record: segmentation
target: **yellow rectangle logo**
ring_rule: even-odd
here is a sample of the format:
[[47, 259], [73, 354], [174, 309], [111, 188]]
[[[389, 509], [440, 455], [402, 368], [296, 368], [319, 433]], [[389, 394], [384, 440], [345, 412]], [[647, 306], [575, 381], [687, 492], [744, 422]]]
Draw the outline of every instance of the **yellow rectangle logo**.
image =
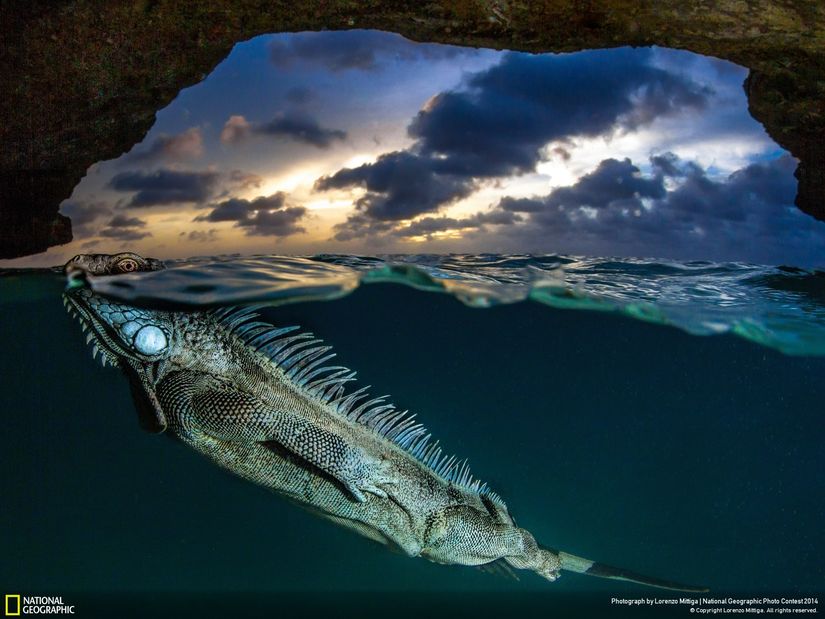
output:
[[21, 612], [21, 594], [5, 594], [5, 616], [20, 616]]

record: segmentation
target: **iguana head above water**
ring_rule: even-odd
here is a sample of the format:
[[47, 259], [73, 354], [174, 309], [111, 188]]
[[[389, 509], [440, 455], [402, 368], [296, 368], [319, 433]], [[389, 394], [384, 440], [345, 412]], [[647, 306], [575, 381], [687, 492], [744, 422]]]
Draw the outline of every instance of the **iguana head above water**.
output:
[[193, 313], [159, 311], [134, 307], [96, 294], [79, 275], [108, 275], [163, 268], [161, 263], [132, 254], [102, 255], [77, 255], [64, 268], [77, 278], [64, 295], [66, 306], [77, 315], [105, 360], [121, 368], [129, 378], [137, 408], [146, 428], [169, 433], [231, 471], [273, 490], [336, 523], [409, 554], [446, 564], [503, 566], [531, 570], [552, 582], [564, 570], [676, 590], [701, 591], [705, 589], [648, 577], [540, 546], [530, 532], [517, 526], [502, 499], [470, 474], [466, 463], [446, 454], [416, 418], [386, 402], [385, 397], [369, 398], [366, 387], [349, 392], [343, 387], [354, 379], [354, 371], [326, 364], [334, 355], [309, 333], [294, 333], [295, 327], [278, 328], [260, 320], [253, 308], [229, 308]]
[[64, 272], [70, 274], [75, 271], [81, 271], [95, 276], [116, 275], [136, 272], [161, 270], [165, 268], [162, 262], [153, 258], [146, 258], [131, 252], [123, 252], [116, 254], [80, 254], [75, 256], [64, 265]]

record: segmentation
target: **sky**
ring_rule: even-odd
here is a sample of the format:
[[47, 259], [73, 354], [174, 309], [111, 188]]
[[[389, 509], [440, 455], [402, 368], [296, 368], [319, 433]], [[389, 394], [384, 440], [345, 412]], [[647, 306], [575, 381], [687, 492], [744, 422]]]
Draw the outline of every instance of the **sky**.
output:
[[768, 137], [761, 125], [750, 117], [742, 84], [748, 70], [725, 61], [665, 48], [626, 48], [540, 55], [414, 43], [394, 34], [370, 31], [264, 35], [239, 44], [201, 83], [186, 89], [162, 111], [144, 140], [118, 159], [94, 164], [60, 211], [72, 218], [75, 241], [35, 256], [3, 263], [7, 266], [57, 265], [77, 253], [131, 251], [159, 258], [230, 254], [401, 253], [502, 252], [721, 260], [825, 267], [825, 225], [795, 209], [795, 160]]

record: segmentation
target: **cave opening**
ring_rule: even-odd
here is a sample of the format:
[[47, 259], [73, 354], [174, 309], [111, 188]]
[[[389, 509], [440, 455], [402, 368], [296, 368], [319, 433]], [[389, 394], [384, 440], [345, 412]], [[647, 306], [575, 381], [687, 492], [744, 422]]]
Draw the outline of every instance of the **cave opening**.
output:
[[[436, 43], [527, 52], [570, 52], [586, 49], [657, 45], [725, 58], [749, 70], [744, 86], [749, 113], [764, 125], [772, 140], [796, 159], [797, 192], [793, 201], [801, 211], [823, 220], [823, 101], [821, 74], [825, 65], [821, 33], [823, 7], [805, 2], [753, 6], [673, 7], [658, 2], [655, 8], [633, 3], [594, 5], [579, 2], [519, 3], [480, 2], [431, 4], [416, 10], [394, 5], [324, 5], [311, 14], [292, 10], [287, 17], [266, 4], [228, 2], [194, 6], [170, 1], [101, 6], [78, 1], [59, 7], [48, 2], [3, 7], [3, 28], [7, 51], [0, 70], [15, 86], [4, 99], [3, 154], [0, 164], [0, 259], [32, 256], [14, 264], [46, 264], [50, 258], [40, 253], [51, 247], [79, 239], [89, 244], [88, 212], [72, 218], [57, 212], [71, 213], [73, 201], [65, 203], [92, 164], [116, 158], [144, 139], [155, 124], [155, 115], [190, 85], [202, 82], [238, 41], [253, 41], [259, 36], [294, 36], [282, 33], [323, 30], [327, 33], [358, 29], [399, 33], [432, 49]], [[436, 221], [421, 222], [403, 238], [438, 237], [448, 225], [443, 213], [434, 212]], [[138, 242], [137, 215], [115, 219], [112, 227], [131, 228], [127, 233], [108, 229], [109, 240], [130, 234]], [[789, 213], [785, 223], [803, 222], [792, 244], [809, 243], [812, 223]], [[468, 190], [456, 179], [437, 188], [448, 196]], [[206, 244], [216, 236], [190, 222], [196, 237]], [[362, 224], [389, 230], [385, 215], [376, 224], [370, 214]], [[295, 210], [280, 223], [303, 228]], [[510, 216], [533, 220], [532, 212], [493, 216], [500, 223]], [[644, 175], [650, 158], [630, 162]], [[753, 245], [761, 246], [777, 235], [754, 239]], [[514, 166], [523, 175], [528, 156]], [[239, 232], [252, 232], [260, 226], [249, 224]], [[523, 249], [540, 250], [534, 242]], [[198, 137], [191, 133], [190, 148]], [[338, 72], [353, 75], [352, 68]], [[451, 218], [466, 223], [467, 217]]]
[[592, 50], [559, 54], [536, 54], [414, 42], [395, 34], [372, 30], [262, 35], [239, 44], [204, 80], [184, 90], [163, 110], [143, 140], [117, 159], [95, 163], [60, 209], [74, 224], [74, 240], [37, 258], [54, 264], [83, 251], [130, 251], [170, 258], [231, 253], [473, 253], [489, 251], [725, 260], [807, 265], [815, 261], [825, 226], [794, 208], [796, 161], [750, 116], [743, 87], [748, 71], [733, 63], [684, 51], [656, 47]]

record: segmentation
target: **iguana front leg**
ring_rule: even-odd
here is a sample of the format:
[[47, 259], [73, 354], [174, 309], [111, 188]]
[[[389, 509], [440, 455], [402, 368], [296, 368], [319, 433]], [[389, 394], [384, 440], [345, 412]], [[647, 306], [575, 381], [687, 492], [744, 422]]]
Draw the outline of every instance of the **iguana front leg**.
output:
[[214, 437], [227, 441], [274, 442], [341, 483], [358, 502], [365, 502], [367, 492], [383, 498], [388, 495], [381, 486], [393, 483], [394, 478], [389, 463], [369, 456], [361, 449], [351, 446], [340, 436], [300, 416], [293, 411], [280, 410], [277, 406], [269, 405], [261, 399], [208, 375], [179, 372], [177, 376], [168, 378], [178, 384], [178, 390], [185, 382], [190, 399], [187, 421]]

